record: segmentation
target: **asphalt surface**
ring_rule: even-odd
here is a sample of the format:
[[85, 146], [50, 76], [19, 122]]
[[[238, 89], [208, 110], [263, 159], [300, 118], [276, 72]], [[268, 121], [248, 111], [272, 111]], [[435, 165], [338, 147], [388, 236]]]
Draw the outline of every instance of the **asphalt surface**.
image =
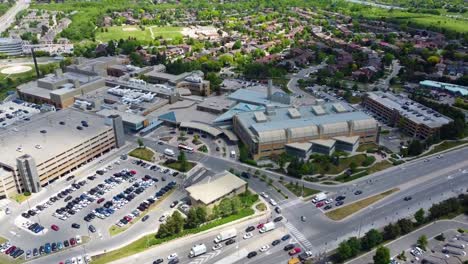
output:
[[15, 16], [21, 11], [29, 7], [30, 0], [17, 0], [14, 6], [9, 9], [4, 15], [0, 17], [0, 33], [4, 32], [5, 30], [9, 28], [11, 24], [15, 21]]

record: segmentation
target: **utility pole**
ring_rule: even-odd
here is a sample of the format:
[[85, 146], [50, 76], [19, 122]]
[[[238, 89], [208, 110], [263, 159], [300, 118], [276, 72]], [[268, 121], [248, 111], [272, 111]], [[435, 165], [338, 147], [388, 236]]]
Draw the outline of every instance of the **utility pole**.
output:
[[33, 59], [36, 72], [37, 77], [39, 80], [40, 76], [40, 72], [38, 66], [36, 57], [34, 49], [34, 47], [31, 47], [31, 51]]

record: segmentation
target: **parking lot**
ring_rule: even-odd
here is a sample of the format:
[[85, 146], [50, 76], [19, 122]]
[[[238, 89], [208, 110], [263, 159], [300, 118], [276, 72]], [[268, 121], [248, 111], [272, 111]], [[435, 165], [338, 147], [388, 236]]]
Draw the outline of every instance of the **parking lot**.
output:
[[[108, 164], [104, 164], [92, 175], [79, 179], [72, 175], [65, 178], [67, 186], [63, 188], [53, 188], [49, 197], [41, 202], [33, 204], [28, 204], [29, 209], [16, 218], [14, 222], [18, 228], [15, 232], [15, 238], [11, 239], [9, 247], [17, 247], [7, 253], [20, 258], [23, 254], [26, 259], [56, 252], [66, 248], [85, 243], [91, 239], [103, 239], [109, 236], [109, 228], [114, 225], [124, 227], [133, 221], [138, 221], [157, 200], [162, 198], [180, 182], [179, 173], [161, 166], [133, 159], [124, 155]], [[87, 256], [78, 256], [75, 261], [80, 264], [80, 258], [85, 261]], [[173, 205], [182, 206], [182, 203]], [[146, 221], [148, 216], [141, 220]], [[26, 242], [23, 238], [29, 238]], [[73, 263], [71, 258], [69, 263]]]

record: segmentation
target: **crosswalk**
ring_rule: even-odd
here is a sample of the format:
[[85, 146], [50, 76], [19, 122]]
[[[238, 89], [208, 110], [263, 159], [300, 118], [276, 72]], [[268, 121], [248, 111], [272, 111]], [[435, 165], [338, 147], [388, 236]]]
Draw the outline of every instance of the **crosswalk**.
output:
[[285, 208], [289, 207], [302, 203], [302, 201], [298, 198], [296, 198], [292, 200], [283, 200], [277, 203], [282, 206], [281, 207]]
[[289, 231], [291, 235], [297, 239], [298, 243], [302, 245], [304, 248], [308, 250], [312, 248], [312, 245], [307, 239], [292, 223], [288, 222], [284, 224], [285, 225]]
[[204, 254], [194, 259], [190, 262], [187, 264], [200, 264], [204, 263], [213, 258], [217, 256], [221, 253], [221, 250], [217, 250], [212, 252]]

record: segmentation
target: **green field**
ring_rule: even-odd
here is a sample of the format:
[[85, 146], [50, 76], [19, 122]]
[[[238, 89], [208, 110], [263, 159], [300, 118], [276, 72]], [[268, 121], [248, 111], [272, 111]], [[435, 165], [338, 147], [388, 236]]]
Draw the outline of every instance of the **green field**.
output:
[[135, 38], [142, 41], [151, 41], [152, 39], [161, 37], [165, 39], [172, 39], [176, 37], [182, 37], [181, 30], [183, 29], [180, 27], [156, 27], [158, 26], [144, 27], [144, 31], [140, 27], [135, 25], [136, 26], [119, 26], [107, 27], [105, 32], [101, 32], [101, 29], [97, 30], [96, 35], [96, 41], [107, 42], [110, 40], [117, 40], [122, 39]]

